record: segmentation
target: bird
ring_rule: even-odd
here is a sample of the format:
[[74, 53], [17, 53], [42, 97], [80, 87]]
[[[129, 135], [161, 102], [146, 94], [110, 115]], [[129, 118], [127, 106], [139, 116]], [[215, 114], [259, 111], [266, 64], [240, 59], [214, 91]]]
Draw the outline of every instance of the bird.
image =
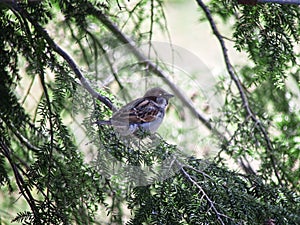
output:
[[102, 125], [112, 125], [118, 133], [119, 133], [123, 136], [127, 136], [132, 134], [136, 134], [139, 130], [140, 131], [152, 134], [155, 133], [160, 126], [164, 118], [166, 109], [170, 98], [175, 96], [171, 94], [159, 87], [155, 87], [146, 91], [143, 97], [135, 99], [124, 106], [114, 113], [109, 120], [98, 120], [95, 124]]

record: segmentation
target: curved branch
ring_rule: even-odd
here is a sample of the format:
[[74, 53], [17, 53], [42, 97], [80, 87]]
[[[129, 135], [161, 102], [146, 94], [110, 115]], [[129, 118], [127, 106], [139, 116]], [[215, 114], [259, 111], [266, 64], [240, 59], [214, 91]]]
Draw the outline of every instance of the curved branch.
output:
[[20, 143], [21, 143], [27, 147], [29, 149], [36, 153], [42, 150], [40, 148], [36, 146], [31, 143], [30, 142], [27, 138], [23, 136], [13, 124], [13, 123], [9, 122], [11, 123], [7, 124], [12, 131], [15, 136], [19, 139]]
[[213, 21], [212, 15], [208, 7], [204, 4], [202, 0], [196, 0], [199, 6], [201, 7], [205, 14], [210, 24], [212, 30], [214, 34], [217, 38], [221, 46], [222, 51], [227, 70], [230, 76], [238, 90], [243, 104], [243, 108], [244, 108], [247, 114], [247, 118], [246, 119], [250, 118], [255, 124], [261, 132], [266, 143], [266, 148], [269, 153], [269, 155], [275, 175], [279, 183], [279, 184], [283, 185], [280, 178], [278, 169], [276, 165], [276, 161], [272, 153], [274, 149], [273, 148], [272, 143], [270, 139], [267, 131], [261, 122], [257, 117], [257, 116], [252, 110], [249, 104], [249, 102], [245, 91], [241, 81], [240, 80], [235, 72], [233, 67], [231, 63], [230, 62], [225, 43], [223, 37], [217, 28], [217, 27], [214, 20]]
[[41, 224], [41, 221], [39, 215], [38, 208], [35, 202], [36, 201], [32, 195], [28, 187], [28, 186], [20, 173], [17, 166], [13, 161], [12, 157], [11, 156], [11, 151], [2, 138], [0, 138], [0, 151], [7, 159], [13, 171], [16, 182], [19, 189], [32, 211], [36, 220]]
[[58, 45], [52, 39], [47, 32], [40, 24], [30, 17], [30, 16], [26, 11], [19, 7], [16, 3], [12, 2], [6, 4], [13, 10], [14, 11], [15, 11], [25, 18], [33, 25], [36, 30], [44, 39], [52, 49], [54, 51], [60, 55], [69, 65], [72, 70], [83, 86], [92, 96], [100, 101], [104, 104], [110, 109], [114, 112], [118, 110], [117, 109], [107, 97], [101, 95], [92, 88], [88, 81], [81, 72], [74, 60]]

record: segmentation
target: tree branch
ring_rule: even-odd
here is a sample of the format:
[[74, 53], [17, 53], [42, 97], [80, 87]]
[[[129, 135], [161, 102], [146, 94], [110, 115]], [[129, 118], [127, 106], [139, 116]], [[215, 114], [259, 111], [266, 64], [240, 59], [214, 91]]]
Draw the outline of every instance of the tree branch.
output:
[[170, 88], [176, 95], [185, 106], [191, 111], [193, 115], [197, 118], [210, 130], [221, 139], [225, 138], [218, 130], [214, 128], [210, 122], [210, 120], [200, 113], [194, 106], [191, 100], [185, 96], [181, 90], [171, 81], [166, 73], [154, 63], [147, 58], [136, 46], [135, 42], [124, 34], [117, 25], [113, 23], [110, 19], [99, 10], [95, 9], [93, 5], [89, 4], [89, 12], [94, 16], [100, 20], [106, 27], [108, 29], [118, 38], [118, 40], [127, 45], [129, 49], [137, 59], [146, 65], [148, 69], [152, 71], [154, 74], [163, 79], [163, 80]]
[[[129, 50], [133, 53], [136, 58], [143, 63], [146, 64], [147, 68], [159, 77], [161, 77], [172, 90], [184, 105], [191, 111], [193, 115], [203, 123], [211, 132], [219, 138], [221, 142], [228, 139], [220, 132], [216, 128], [212, 126], [210, 120], [200, 113], [194, 106], [191, 100], [185, 96], [179, 88], [168, 78], [167, 74], [154, 63], [151, 61], [144, 55], [139, 50], [133, 40], [128, 37], [119, 29], [117, 25], [112, 22], [109, 18], [100, 11], [95, 9], [91, 4], [89, 8], [92, 14], [100, 20], [121, 42], [129, 46]], [[242, 164], [242, 160], [238, 161]]]
[[196, 187], [206, 200], [210, 206], [210, 208], [215, 214], [217, 218], [222, 225], [225, 225], [224, 220], [223, 222], [222, 217], [230, 219], [229, 217], [219, 212], [216, 208], [214, 203], [199, 184], [188, 174], [186, 170], [182, 167], [180, 170], [181, 173], [186, 180], [191, 183]]
[[69, 65], [72, 70], [83, 86], [92, 96], [100, 101], [104, 104], [110, 109], [114, 112], [118, 110], [117, 109], [107, 97], [101, 95], [94, 90], [91, 86], [88, 81], [81, 72], [74, 60], [61, 48], [57, 45], [49, 35], [45, 29], [37, 22], [33, 19], [30, 16], [26, 11], [19, 7], [16, 3], [12, 2], [7, 3], [7, 5], [14, 11], [18, 13], [23, 17], [27, 19], [34, 27], [39, 34], [44, 38], [53, 51], [57, 52]]
[[[52, 107], [49, 95], [48, 90], [46, 86], [44, 72], [42, 68], [40, 68], [40, 76], [39, 74], [41, 84], [43, 89], [46, 100], [46, 103], [48, 107], [49, 118], [50, 138], [50, 147], [48, 157], [49, 162], [50, 162], [54, 159], [52, 159], [54, 146], [54, 128], [53, 119], [55, 118], [52, 109]], [[48, 167], [47, 182], [47, 186], [50, 187], [51, 173], [52, 167], [53, 167], [51, 163], [49, 163]], [[51, 202], [50, 197], [50, 188], [47, 188], [46, 194], [47, 196], [47, 203], [49, 209], [50, 207]], [[50, 218], [50, 210], [47, 215], [48, 217], [49, 220]], [[41, 67], [41, 66], [38, 62], [38, 66]]]
[[13, 124], [13, 123], [10, 122], [8, 126], [9, 126], [13, 133], [19, 140], [22, 144], [23, 144], [29, 149], [36, 153], [40, 151], [41, 151], [41, 149], [31, 143], [30, 142], [27, 138], [23, 136]]
[[95, 35], [91, 33], [88, 29], [83, 30], [87, 33], [87, 34], [92, 40], [94, 42], [95, 48], [99, 47], [107, 63], [114, 78], [119, 86], [119, 87], [121, 90], [125, 88], [123, 86], [117, 75], [117, 72], [114, 67], [113, 64], [108, 56], [106, 51], [102, 44], [100, 42], [95, 36]]
[[261, 122], [257, 117], [257, 116], [252, 110], [249, 104], [249, 102], [245, 91], [241, 81], [240, 80], [236, 74], [232, 65], [229, 59], [226, 46], [223, 37], [218, 30], [215, 22], [212, 17], [211, 13], [208, 7], [200, 0], [196, 0], [199, 6], [201, 7], [205, 14], [210, 24], [212, 30], [214, 34], [217, 38], [221, 46], [222, 51], [227, 70], [230, 76], [233, 81], [239, 92], [239, 94], [243, 103], [243, 107], [247, 113], [247, 117], [251, 119], [259, 129], [261, 132], [266, 143], [266, 148], [269, 153], [269, 155], [275, 175], [280, 185], [281, 184], [282, 184], [279, 174], [278, 169], [276, 165], [276, 161], [272, 153], [274, 151], [271, 140], [270, 139], [267, 131]]
[[27, 186], [27, 185], [19, 171], [17, 165], [14, 163], [12, 158], [11, 157], [11, 152], [8, 146], [7, 146], [2, 138], [0, 138], [0, 151], [7, 159], [13, 171], [16, 181], [17, 184], [20, 191], [29, 205], [33, 213], [36, 220], [41, 224], [40, 217], [39, 219], [39, 214], [37, 206], [35, 203], [35, 200]]

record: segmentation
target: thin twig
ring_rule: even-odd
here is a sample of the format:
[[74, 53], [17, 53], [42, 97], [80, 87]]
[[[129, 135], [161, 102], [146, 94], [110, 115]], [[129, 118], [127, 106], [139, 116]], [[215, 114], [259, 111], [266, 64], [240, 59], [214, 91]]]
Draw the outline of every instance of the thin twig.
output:
[[78, 45], [80, 49], [82, 54], [82, 58], [83, 58], [88, 67], [89, 68], [90, 68], [89, 57], [87, 54], [86, 49], [85, 45], [84, 47], [83, 45], [80, 39], [80, 38], [77, 37], [75, 33], [73, 27], [72, 29], [72, 25], [71, 25], [69, 20], [66, 20], [67, 27], [69, 28], [70, 33], [72, 37], [76, 42]]
[[90, 32], [89, 30], [85, 29], [85, 31], [87, 34], [92, 40], [95, 45], [95, 49], [97, 47], [99, 47], [101, 51], [104, 56], [105, 59], [109, 66], [111, 72], [114, 77], [114, 78], [119, 86], [119, 87], [122, 91], [124, 88], [124, 87], [118, 77], [117, 71], [115, 69], [112, 62], [111, 61], [107, 54], [107, 52], [103, 46], [100, 42], [95, 36], [95, 35]]
[[[46, 86], [44, 72], [42, 69], [43, 68], [39, 68], [40, 70], [40, 76], [39, 74], [41, 84], [45, 95], [47, 107], [48, 107], [49, 118], [50, 136], [50, 145], [48, 157], [49, 162], [48, 166], [47, 183], [47, 189], [46, 193], [47, 197], [47, 204], [49, 209], [50, 207], [51, 202], [50, 199], [50, 181], [52, 176], [51, 175], [51, 171], [53, 167], [51, 163], [53, 159], [52, 160], [53, 155], [54, 143], [54, 128], [53, 119], [55, 116], [52, 110], [52, 106], [49, 95], [48, 90]], [[50, 222], [50, 211], [48, 211], [47, 215]], [[39, 67], [42, 67], [41, 66], [39, 63]]]
[[0, 138], [0, 151], [7, 159], [12, 168], [16, 181], [17, 184], [20, 191], [29, 205], [33, 213], [35, 218], [39, 224], [43, 224], [42, 223], [40, 220], [37, 205], [35, 204], [35, 200], [27, 186], [21, 174], [20, 174], [16, 165], [11, 157], [11, 151], [2, 138]]
[[253, 122], [254, 122], [261, 132], [267, 145], [267, 149], [269, 153], [270, 158], [275, 175], [279, 183], [279, 184], [283, 185], [282, 184], [276, 164], [275, 159], [272, 154], [274, 150], [272, 144], [272, 143], [265, 128], [261, 122], [257, 117], [250, 107], [248, 99], [242, 83], [236, 74], [232, 65], [230, 62], [225, 43], [223, 37], [217, 28], [216, 24], [208, 7], [200, 0], [196, 0], [199, 6], [201, 7], [205, 14], [210, 24], [212, 30], [214, 34], [217, 38], [221, 46], [224, 59], [227, 69], [228, 72], [231, 78], [234, 82], [239, 92], [239, 94], [243, 103], [243, 107], [246, 111], [247, 115], [247, 117], [251, 118]]
[[148, 48], [148, 57], [150, 60], [150, 56], [152, 44], [153, 31], [154, 21], [154, 0], [149, 1], [151, 2], [150, 11], [150, 24], [149, 33]]
[[204, 172], [199, 170], [200, 169], [197, 169], [189, 165], [186, 164], [181, 167], [187, 168], [201, 174], [205, 177], [209, 178], [209, 179], [213, 180], [213, 178]]
[[[127, 12], [129, 13], [128, 17], [120, 28], [120, 30], [123, 30], [124, 28], [132, 17], [132, 21], [134, 20], [133, 16], [135, 11], [143, 2], [143, 0], [142, 0], [137, 3], [135, 5], [131, 10], [126, 7], [126, 6], [124, 7]], [[135, 22], [134, 26], [137, 27], [138, 27], [135, 21], [133, 22]]]
[[28, 88], [26, 92], [22, 101], [21, 102], [22, 106], [24, 104], [26, 100], [30, 93], [33, 86], [33, 84], [35, 80], [35, 76], [33, 77], [32, 78], [30, 84], [29, 83]]
[[23, 136], [13, 124], [14, 123], [10, 123], [8, 126], [12, 129], [12, 131], [17, 138], [18, 138], [21, 143], [25, 145], [28, 149], [32, 150], [32, 151], [37, 153], [37, 152], [41, 151], [41, 149], [34, 145], [30, 143], [30, 142], [27, 138]]
[[119, 10], [123, 10], [121, 9], [125, 7], [121, 6], [121, 3], [120, 5], [119, 0], [116, 0]]
[[208, 203], [210, 207], [212, 210], [215, 214], [217, 218], [220, 222], [223, 225], [225, 225], [224, 220], [223, 222], [222, 217], [225, 218], [232, 220], [234, 220], [233, 219], [226, 215], [219, 212], [215, 206], [215, 204], [212, 199], [208, 196], [204, 190], [195, 180], [185, 169], [186, 168], [194, 171], [198, 173], [202, 174], [203, 177], [206, 177], [212, 180], [213, 180], [213, 178], [204, 172], [189, 165], [185, 164], [183, 164], [176, 159], [175, 159], [177, 166], [176, 164], [176, 168], [179, 168], [179, 171], [187, 181], [193, 184], [199, 191], [202, 195], [201, 199], [204, 198], [205, 198]]
[[229, 217], [219, 212], [216, 208], [214, 203], [206, 193], [203, 189], [184, 169], [185, 168], [181, 168], [180, 171], [183, 176], [191, 183], [197, 187], [197, 188], [202, 194], [208, 203], [209, 203], [210, 207], [216, 215], [217, 219], [219, 220], [222, 225], [226, 225], [225, 224], [221, 217], [227, 218], [230, 219]]

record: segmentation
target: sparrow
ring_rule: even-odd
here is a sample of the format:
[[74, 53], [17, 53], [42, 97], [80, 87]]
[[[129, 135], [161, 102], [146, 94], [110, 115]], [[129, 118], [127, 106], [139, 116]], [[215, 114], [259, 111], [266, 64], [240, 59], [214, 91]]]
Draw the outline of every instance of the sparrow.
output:
[[155, 133], [161, 124], [165, 115], [165, 111], [168, 105], [169, 99], [174, 96], [161, 88], [157, 87], [148, 90], [143, 97], [137, 99], [130, 102], [114, 113], [110, 119], [106, 121], [102, 120], [95, 123], [101, 125], [111, 125], [123, 136], [127, 136], [132, 134], [136, 134], [138, 130], [149, 133]]

